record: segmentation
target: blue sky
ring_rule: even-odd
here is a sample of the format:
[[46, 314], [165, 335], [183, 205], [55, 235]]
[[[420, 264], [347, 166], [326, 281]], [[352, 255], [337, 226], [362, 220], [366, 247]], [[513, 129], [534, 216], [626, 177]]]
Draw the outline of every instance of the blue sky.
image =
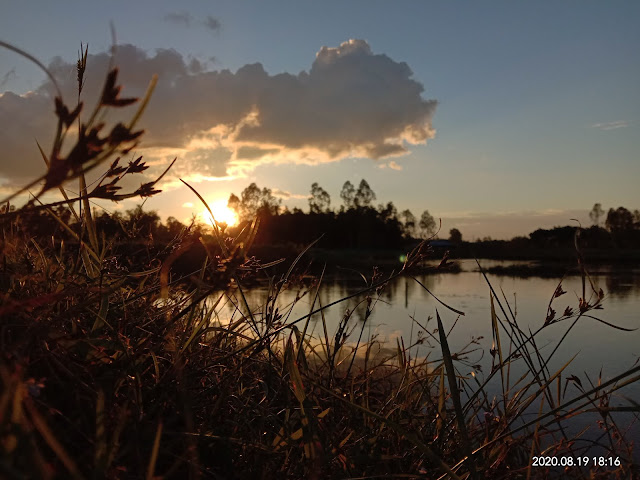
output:
[[[185, 134], [172, 140], [182, 166], [173, 175], [191, 179], [208, 199], [222, 199], [254, 182], [280, 192], [286, 205], [305, 207], [311, 183], [317, 182], [331, 194], [334, 207], [339, 205], [339, 190], [346, 179], [355, 184], [365, 177], [381, 202], [393, 201], [400, 211], [409, 207], [418, 217], [425, 208], [443, 221], [443, 235], [456, 226], [466, 238], [524, 236], [535, 228], [569, 224], [572, 217], [588, 223], [588, 211], [596, 201], [608, 207], [640, 208], [639, 162], [640, 62], [640, 4], [635, 2], [551, 1], [529, 2], [401, 2], [361, 1], [339, 2], [130, 2], [112, 1], [89, 6], [71, 2], [6, 2], [0, 22], [0, 38], [29, 52], [47, 64], [56, 56], [73, 65], [80, 42], [88, 43], [90, 55], [108, 51], [111, 41], [109, 22], [113, 20], [119, 44], [130, 44], [145, 55], [146, 66], [182, 59], [186, 66], [195, 58], [201, 65], [197, 84], [192, 70], [177, 73], [200, 87], [200, 108], [221, 108], [221, 95], [228, 100], [226, 115], [204, 112], [194, 125], [187, 111], [170, 116], [172, 102], [156, 98], [158, 109], [147, 122], [151, 145], [141, 153], [159, 168], [166, 157], [153, 147], [154, 132], [164, 131], [162, 121], [184, 122]], [[242, 146], [272, 150], [271, 154], [234, 166], [242, 136], [196, 146], [192, 139], [206, 128], [237, 123], [243, 97], [235, 97], [236, 86], [222, 88], [202, 72], [230, 70], [230, 82], [253, 81], [256, 89], [275, 88], [267, 103], [258, 103], [256, 114], [273, 119], [254, 132], [246, 129]], [[322, 46], [345, 60], [330, 71], [334, 91], [341, 89], [341, 82], [371, 86], [371, 77], [384, 77], [391, 91], [375, 91], [350, 105], [356, 94], [333, 100], [320, 81], [305, 82]], [[0, 90], [22, 95], [41, 86], [45, 78], [35, 67], [9, 51], [0, 51]], [[198, 203], [175, 182], [167, 184], [165, 193], [146, 202], [148, 207], [182, 219], [192, 214], [186, 202]], [[31, 139], [42, 136], [46, 125], [32, 125], [16, 130], [24, 135], [25, 163], [32, 172], [42, 168]], [[0, 159], [0, 177], [4, 191], [23, 183], [24, 175], [11, 158]], [[389, 157], [372, 155], [373, 149], [390, 143], [403, 145], [404, 155]], [[288, 97], [285, 80], [306, 86], [297, 98]], [[392, 120], [372, 122], [393, 105], [399, 108]], [[404, 127], [418, 128], [427, 139], [399, 135]], [[253, 70], [242, 77], [237, 70], [259, 62], [265, 72]], [[350, 50], [340, 45], [351, 39], [364, 40]], [[137, 68], [134, 53], [120, 68]], [[409, 93], [417, 81], [423, 88], [420, 98]], [[8, 96], [0, 98], [0, 122], [10, 122], [1, 109]], [[158, 56], [156, 49], [174, 49], [177, 55]], [[314, 105], [311, 116], [294, 109]], [[337, 144], [342, 150], [331, 158], [327, 152]], [[434, 113], [427, 105], [427, 100], [438, 100]], [[404, 74], [403, 61], [413, 74]], [[340, 128], [325, 125], [333, 120]]]

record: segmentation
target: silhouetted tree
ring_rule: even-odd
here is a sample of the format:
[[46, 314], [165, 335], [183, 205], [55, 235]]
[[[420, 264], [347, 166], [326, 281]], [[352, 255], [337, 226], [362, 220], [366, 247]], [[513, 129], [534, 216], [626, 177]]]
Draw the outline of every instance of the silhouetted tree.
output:
[[[27, 211], [20, 215], [20, 221], [15, 226], [19, 225], [23, 232], [34, 239], [44, 239], [49, 240], [53, 234], [58, 235], [62, 232], [63, 236], [66, 236], [66, 232], [54, 217], [44, 210], [36, 211]], [[67, 207], [60, 206], [55, 209], [56, 214], [64, 223], [69, 224], [71, 219], [71, 213]], [[4, 233], [0, 231], [0, 239], [1, 239]]]
[[94, 217], [97, 229], [99, 232], [103, 232], [106, 238], [114, 238], [123, 233], [123, 227], [122, 223], [124, 219], [119, 212], [114, 212], [111, 214], [103, 212], [99, 215], [95, 215]]
[[258, 214], [274, 215], [278, 215], [282, 201], [274, 196], [271, 189], [265, 187], [262, 190], [258, 210]]
[[633, 215], [630, 211], [623, 207], [619, 207], [616, 209], [611, 208], [608, 213], [605, 224], [607, 229], [613, 233], [619, 233], [629, 231], [633, 229], [634, 220]]
[[254, 183], [252, 183], [242, 191], [240, 199], [235, 194], [231, 194], [227, 203], [228, 207], [236, 211], [242, 221], [249, 221], [258, 215], [277, 215], [280, 207], [281, 201], [273, 195], [271, 189], [265, 188], [261, 189]]
[[452, 243], [457, 245], [462, 243], [462, 235], [460, 231], [456, 228], [454, 228], [450, 230], [449, 235], [449, 239]]
[[357, 208], [370, 207], [372, 202], [376, 199], [376, 196], [366, 180], [362, 179], [360, 183], [357, 191], [355, 194], [354, 203]]
[[126, 219], [122, 222], [128, 235], [132, 237], [147, 237], [156, 233], [160, 222], [160, 217], [156, 211], [144, 211], [142, 205], [138, 205], [134, 209], [126, 210]]
[[600, 203], [595, 203], [590, 213], [589, 212], [589, 216], [592, 221], [594, 225], [599, 226], [599, 221], [600, 219], [604, 214], [605, 213]]
[[436, 227], [436, 223], [434, 219], [431, 215], [427, 209], [422, 214], [419, 224], [421, 231], [423, 237], [426, 238], [431, 236], [435, 233]]
[[402, 221], [403, 232], [406, 237], [413, 237], [415, 234], [417, 220], [416, 218], [409, 209], [402, 211], [400, 217], [401, 223]]
[[248, 220], [248, 219], [256, 216], [260, 203], [262, 193], [260, 189], [255, 183], [252, 183], [242, 191], [241, 195], [240, 210], [240, 214], [243, 219]]
[[578, 227], [570, 226], [566, 226], [562, 227], [555, 227], [552, 229], [538, 229], [531, 233], [529, 236], [534, 245], [538, 247], [545, 248], [570, 247], [574, 244], [575, 234]]
[[355, 188], [350, 181], [346, 181], [341, 189], [340, 196], [343, 202], [345, 210], [348, 210], [354, 207], [355, 192]]
[[391, 222], [393, 221], [398, 222], [398, 213], [396, 208], [393, 202], [388, 202], [385, 207], [384, 205], [378, 205], [378, 210], [379, 214], [383, 221], [387, 222]]
[[309, 199], [310, 213], [317, 213], [328, 212], [330, 208], [330, 195], [321, 187], [317, 183], [313, 183], [311, 187], [311, 196]]
[[228, 200], [227, 205], [227, 207], [233, 210], [239, 215], [240, 209], [240, 200], [238, 196], [237, 196], [233, 193], [231, 193]]
[[171, 237], [175, 237], [181, 233], [186, 227], [185, 225], [172, 216], [167, 218], [166, 223], [168, 233]]

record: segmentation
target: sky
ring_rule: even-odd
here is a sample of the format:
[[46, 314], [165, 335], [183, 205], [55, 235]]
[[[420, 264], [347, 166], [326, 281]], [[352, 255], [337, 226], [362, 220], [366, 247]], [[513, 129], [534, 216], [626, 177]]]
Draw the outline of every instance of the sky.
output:
[[[141, 155], [151, 167], [139, 182], [149, 181], [177, 157], [177, 162], [161, 183], [162, 193], [147, 200], [144, 207], [183, 221], [204, 208], [179, 179], [187, 180], [210, 202], [223, 202], [252, 183], [269, 188], [289, 207], [307, 208], [311, 183], [318, 182], [330, 195], [334, 209], [341, 205], [339, 193], [345, 180], [357, 185], [365, 178], [381, 203], [393, 202], [399, 211], [410, 209], [418, 218], [425, 209], [442, 222], [441, 238], [457, 227], [465, 239], [509, 238], [541, 228], [590, 222], [588, 214], [596, 201], [605, 208], [640, 208], [640, 134], [640, 3], [627, 1], [462, 2], [458, 1], [278, 1], [272, 2], [156, 1], [81, 3], [69, 1], [0, 1], [0, 39], [33, 55], [50, 69], [70, 106], [76, 101], [75, 64], [81, 41], [89, 46], [88, 75], [83, 101], [93, 104], [106, 73], [115, 29], [115, 64], [119, 66], [124, 96], [141, 95], [155, 72], [159, 84], [140, 124], [146, 135], [129, 160]], [[38, 67], [11, 51], [0, 49], [0, 198], [46, 172], [35, 142], [50, 146], [55, 130], [50, 83]], [[140, 199], [102, 205], [110, 211], [132, 208]]]

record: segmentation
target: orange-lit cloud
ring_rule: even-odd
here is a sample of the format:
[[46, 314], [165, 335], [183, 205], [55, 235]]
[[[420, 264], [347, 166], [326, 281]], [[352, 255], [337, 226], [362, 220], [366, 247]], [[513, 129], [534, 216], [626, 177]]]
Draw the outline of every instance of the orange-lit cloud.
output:
[[284, 199], [307, 199], [311, 196], [308, 194], [299, 194], [291, 193], [291, 192], [279, 189], [273, 189], [272, 194], [276, 197]]

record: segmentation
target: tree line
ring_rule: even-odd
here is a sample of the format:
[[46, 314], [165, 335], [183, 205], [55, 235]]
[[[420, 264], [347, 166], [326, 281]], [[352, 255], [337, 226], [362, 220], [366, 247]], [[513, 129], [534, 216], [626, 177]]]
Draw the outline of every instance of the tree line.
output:
[[559, 226], [548, 229], [538, 228], [527, 236], [518, 236], [508, 240], [494, 240], [488, 237], [473, 243], [466, 243], [455, 252], [460, 256], [472, 256], [490, 258], [556, 258], [561, 259], [574, 254], [576, 246], [584, 252], [598, 252], [600, 258], [620, 259], [629, 258], [624, 253], [640, 252], [640, 211], [636, 209], [632, 211], [622, 206], [605, 211], [600, 203], [596, 203], [589, 214], [592, 225], [575, 225]]
[[399, 212], [393, 202], [375, 205], [376, 194], [366, 180], [362, 179], [357, 188], [348, 180], [344, 183], [340, 192], [341, 205], [336, 209], [332, 207], [330, 194], [317, 183], [312, 183], [308, 200], [309, 208], [306, 212], [297, 207], [290, 209], [282, 204], [269, 188], [261, 188], [254, 182], [243, 190], [239, 196], [233, 193], [229, 196], [228, 207], [234, 210], [240, 218], [240, 224], [230, 230], [238, 230], [243, 228], [256, 217], [262, 222], [256, 240], [256, 244], [282, 244], [286, 243], [307, 244], [323, 236], [319, 246], [329, 248], [398, 248], [419, 238], [428, 238], [434, 236], [437, 228], [435, 219], [427, 210], [423, 211], [419, 219], [408, 209]]
[[[404, 248], [422, 238], [431, 238], [436, 232], [436, 221], [426, 209], [419, 219], [409, 210], [398, 211], [393, 202], [374, 206], [376, 195], [364, 178], [356, 188], [350, 181], [345, 182], [340, 192], [342, 203], [337, 209], [331, 207], [331, 196], [317, 182], [311, 185], [308, 212], [298, 208], [289, 209], [267, 188], [260, 188], [254, 183], [245, 188], [239, 196], [231, 194], [227, 205], [239, 214], [240, 222], [237, 226], [224, 226], [232, 237], [257, 216], [261, 223], [255, 241], [256, 245], [306, 245], [321, 237], [318, 248]], [[209, 229], [194, 216], [189, 225], [169, 216], [164, 224], [156, 211], [146, 211], [139, 205], [124, 212], [93, 211], [98, 232], [117, 243], [130, 245], [137, 243], [167, 245], [182, 232], [197, 238], [208, 235]], [[595, 203], [589, 215], [593, 225], [581, 228], [580, 239], [582, 247], [596, 249], [640, 249], [640, 211], [628, 209], [622, 206], [605, 211], [600, 203]], [[59, 206], [52, 210], [58, 219], [43, 210], [32, 212], [21, 212], [18, 221], [0, 217], [0, 225], [4, 234], [10, 229], [19, 229], [34, 239], [48, 239], [55, 233], [73, 243], [74, 239], [61, 225], [65, 222], [73, 231], [80, 232], [83, 225], [76, 225], [68, 208]], [[525, 237], [518, 237], [505, 241], [492, 240], [488, 237], [475, 243], [489, 245], [497, 244], [524, 252], [527, 248], [550, 249], [559, 247], [572, 248], [577, 226], [566, 226], [549, 229], [537, 229]], [[449, 231], [448, 239], [454, 244], [463, 244], [461, 231], [454, 228]], [[3, 205], [0, 209], [0, 214], [15, 207]]]

